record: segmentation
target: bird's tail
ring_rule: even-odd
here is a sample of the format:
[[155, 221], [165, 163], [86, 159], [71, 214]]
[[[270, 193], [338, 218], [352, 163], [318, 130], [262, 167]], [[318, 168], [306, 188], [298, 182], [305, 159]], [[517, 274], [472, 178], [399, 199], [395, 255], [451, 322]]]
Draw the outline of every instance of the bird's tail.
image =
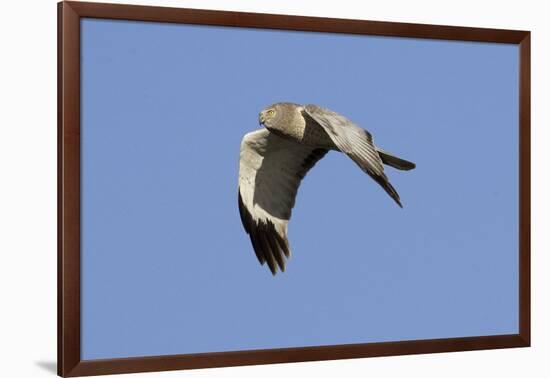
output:
[[416, 167], [415, 163], [402, 159], [391, 154], [383, 150], [376, 147], [376, 149], [383, 163], [397, 169], [402, 170], [410, 170]]

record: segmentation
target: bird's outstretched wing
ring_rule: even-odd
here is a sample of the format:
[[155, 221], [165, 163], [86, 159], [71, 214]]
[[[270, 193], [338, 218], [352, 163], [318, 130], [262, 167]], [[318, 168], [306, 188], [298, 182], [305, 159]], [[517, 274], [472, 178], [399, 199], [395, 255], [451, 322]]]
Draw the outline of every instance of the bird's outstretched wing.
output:
[[290, 249], [287, 237], [287, 227], [295, 201], [296, 194], [301, 181], [306, 174], [328, 151], [324, 149], [319, 149], [306, 146], [284, 139], [266, 130], [262, 129], [246, 134], [241, 142], [239, 173], [239, 191], [238, 202], [242, 223], [249, 236], [258, 259], [261, 264], [267, 263], [272, 273], [276, 274], [278, 267], [282, 272], [285, 268], [285, 257], [290, 257]]
[[395, 201], [401, 208], [402, 206], [398, 193], [390, 183], [384, 172], [383, 163], [373, 143], [372, 135], [367, 131], [359, 127], [345, 117], [333, 111], [311, 104], [304, 106], [303, 111], [304, 116], [310, 118], [322, 127], [340, 151], [348, 155], [361, 169], [372, 177]]

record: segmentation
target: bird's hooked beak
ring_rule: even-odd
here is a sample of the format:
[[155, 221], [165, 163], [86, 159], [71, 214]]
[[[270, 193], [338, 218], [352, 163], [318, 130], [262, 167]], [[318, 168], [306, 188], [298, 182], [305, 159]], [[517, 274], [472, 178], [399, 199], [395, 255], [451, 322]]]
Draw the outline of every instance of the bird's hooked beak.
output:
[[259, 113], [259, 124], [262, 125], [264, 124], [265, 120], [265, 116], [263, 111]]

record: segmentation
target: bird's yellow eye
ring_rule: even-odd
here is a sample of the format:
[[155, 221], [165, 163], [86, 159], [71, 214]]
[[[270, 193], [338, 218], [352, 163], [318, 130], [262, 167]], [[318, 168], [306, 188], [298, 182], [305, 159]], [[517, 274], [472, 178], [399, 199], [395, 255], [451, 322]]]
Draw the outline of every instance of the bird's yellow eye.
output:
[[275, 110], [271, 109], [270, 108], [267, 112], [268, 116], [269, 116], [271, 117], [275, 115]]

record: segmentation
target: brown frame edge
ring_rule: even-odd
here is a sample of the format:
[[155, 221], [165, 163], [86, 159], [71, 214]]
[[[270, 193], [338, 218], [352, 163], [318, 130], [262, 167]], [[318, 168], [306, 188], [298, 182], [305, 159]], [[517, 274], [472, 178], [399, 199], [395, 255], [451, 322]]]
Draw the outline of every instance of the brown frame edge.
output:
[[[111, 4], [73, 2], [59, 2], [58, 7], [58, 376], [78, 376], [216, 367], [399, 355], [520, 347], [530, 346], [530, 93], [530, 32], [523, 31], [354, 20], [205, 10]], [[520, 197], [519, 208], [519, 334], [375, 343], [226, 352], [97, 360], [81, 360], [80, 355], [80, 21], [82, 17], [243, 27], [389, 36], [519, 44], [520, 53], [519, 146], [520, 167], [519, 180]]]

